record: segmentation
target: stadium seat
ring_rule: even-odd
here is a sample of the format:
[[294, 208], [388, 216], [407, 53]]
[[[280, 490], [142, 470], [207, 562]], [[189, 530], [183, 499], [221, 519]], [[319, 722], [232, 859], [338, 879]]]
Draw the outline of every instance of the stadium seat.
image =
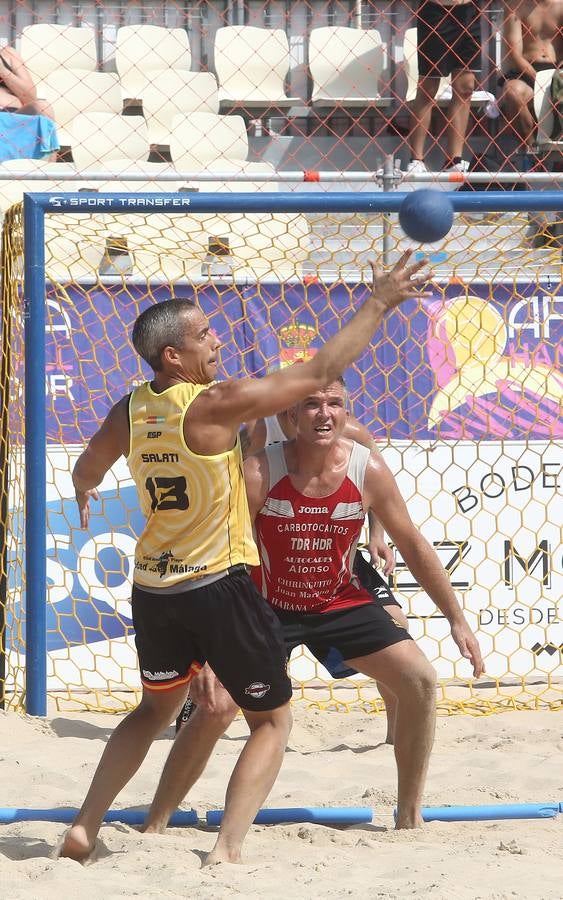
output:
[[[8, 160], [0, 164], [0, 173], [11, 176], [7, 179], [0, 179], [0, 214], [4, 212], [11, 206], [22, 201], [24, 193], [28, 193], [52, 191], [74, 191], [78, 190], [77, 182], [58, 182], [58, 176], [64, 174], [75, 174], [74, 165], [67, 163], [55, 163], [44, 160], [26, 160]], [[15, 173], [23, 173], [34, 174], [40, 172], [49, 178], [46, 180], [30, 180], [25, 177], [15, 177]]]
[[204, 111], [215, 114], [219, 109], [217, 83], [212, 73], [162, 70], [154, 73], [152, 80], [147, 80], [142, 89], [143, 112], [147, 122], [150, 144], [169, 145], [173, 120], [176, 115]]
[[[403, 47], [403, 62], [407, 80], [406, 102], [410, 102], [415, 99], [419, 77], [418, 70], [417, 45], [417, 28], [410, 28], [405, 31]], [[436, 103], [441, 106], [448, 105], [452, 98], [451, 76], [441, 78], [436, 97]], [[495, 99], [493, 94], [484, 90], [477, 90], [472, 93], [471, 106], [483, 106]]]
[[289, 68], [289, 47], [286, 33], [281, 29], [269, 29], [250, 26], [228, 26], [217, 29], [215, 39], [214, 51], [215, 69], [219, 84], [219, 97], [221, 108], [239, 107], [251, 111], [264, 111], [270, 108], [285, 109], [301, 102], [299, 98], [287, 97], [284, 84]]
[[224, 116], [203, 112], [186, 115], [178, 115], [174, 117], [170, 138], [171, 155], [175, 165], [185, 171], [208, 170], [224, 166], [224, 170], [243, 169], [247, 162], [249, 146], [245, 122], [241, 116]]
[[94, 72], [97, 66], [95, 35], [93, 28], [50, 24], [34, 24], [23, 28], [20, 46], [20, 54], [35, 83], [38, 84], [53, 72], [63, 69], [76, 69]]
[[151, 80], [153, 73], [171, 69], [180, 72], [189, 72], [191, 67], [191, 54], [187, 32], [180, 28], [171, 29], [152, 25], [133, 25], [120, 27], [117, 32], [115, 59], [122, 89], [123, 99], [143, 99], [143, 90]]
[[77, 115], [68, 127], [73, 157], [77, 169], [81, 171], [90, 167], [103, 169], [108, 162], [123, 160], [123, 171], [126, 171], [132, 162], [147, 160], [149, 153], [148, 131], [144, 118], [140, 116], [123, 116], [105, 112], [94, 112]]
[[92, 72], [81, 70], [72, 70], [61, 69], [51, 73], [38, 87], [38, 96], [50, 103], [54, 112], [60, 144], [65, 147], [71, 143], [68, 127], [75, 117], [82, 113], [101, 112], [120, 114], [122, 109], [121, 93], [117, 75], [110, 73]]
[[554, 111], [551, 99], [551, 84], [555, 69], [547, 69], [537, 73], [534, 88], [534, 111], [538, 124], [536, 143], [541, 150], [563, 149], [563, 140], [554, 141], [551, 137], [554, 123]]
[[336, 26], [311, 29], [309, 45], [309, 67], [313, 81], [312, 106], [362, 108], [372, 106], [383, 107], [391, 105], [391, 97], [381, 97], [378, 91], [378, 84], [385, 64], [386, 48], [378, 31]]

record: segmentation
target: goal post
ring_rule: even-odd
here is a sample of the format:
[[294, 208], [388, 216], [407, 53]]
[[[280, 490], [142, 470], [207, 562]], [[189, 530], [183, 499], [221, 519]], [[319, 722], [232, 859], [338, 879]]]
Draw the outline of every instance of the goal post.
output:
[[[538, 366], [534, 365], [534, 353], [528, 348], [531, 361], [526, 367], [521, 353], [516, 362], [500, 344], [508, 326], [500, 309], [503, 302], [515, 305], [523, 297], [525, 302], [518, 315], [530, 318], [530, 335], [541, 326], [534, 319], [533, 301], [535, 286], [543, 284], [541, 270], [528, 275], [525, 267], [520, 271], [511, 270], [509, 263], [497, 265], [500, 288], [495, 294], [487, 281], [494, 278], [494, 266], [489, 262], [479, 275], [466, 279], [451, 276], [436, 248], [428, 248], [442, 266], [441, 274], [436, 276], [437, 292], [435, 307], [424, 312], [424, 325], [415, 320], [416, 304], [412, 301], [402, 321], [397, 318], [385, 325], [371, 349], [353, 370], [351, 395], [354, 413], [370, 427], [378, 414], [380, 419], [387, 408], [394, 411], [404, 424], [395, 430], [384, 422], [379, 422], [379, 436], [383, 438], [382, 450], [396, 476], [417, 525], [426, 530], [436, 518], [439, 528], [434, 544], [450, 554], [449, 572], [453, 573], [465, 563], [466, 544], [471, 536], [479, 545], [475, 570], [476, 576], [474, 593], [489, 596], [490, 604], [481, 598], [472, 603], [469, 594], [461, 594], [471, 624], [484, 641], [486, 664], [488, 656], [493, 682], [516, 683], [516, 689], [498, 693], [498, 708], [511, 703], [516, 695], [523, 697], [522, 705], [539, 705], [533, 695], [527, 693], [527, 672], [544, 681], [549, 690], [543, 705], [562, 702], [558, 679], [562, 677], [561, 655], [563, 631], [558, 619], [554, 621], [547, 610], [558, 607], [551, 599], [561, 582], [561, 573], [553, 570], [546, 557], [556, 558], [558, 543], [550, 524], [551, 508], [539, 495], [530, 500], [530, 521], [526, 522], [526, 509], [520, 505], [521, 496], [515, 501], [522, 528], [535, 528], [538, 537], [533, 546], [526, 539], [519, 541], [509, 522], [512, 507], [499, 505], [491, 512], [470, 507], [477, 493], [463, 466], [472, 466], [481, 473], [480, 464], [485, 461], [491, 480], [479, 473], [481, 493], [492, 499], [500, 488], [504, 500], [507, 476], [494, 470], [495, 460], [505, 458], [507, 471], [516, 470], [516, 478], [528, 472], [550, 484], [550, 479], [557, 481], [557, 473], [545, 450], [562, 432], [563, 416], [549, 385], [562, 385], [557, 371], [558, 347], [555, 326], [561, 318], [558, 311], [551, 316], [552, 329], [547, 340], [536, 341]], [[404, 193], [302, 193], [298, 194], [256, 193], [215, 194], [196, 193], [121, 194], [80, 192], [25, 194], [23, 209], [23, 255], [24, 277], [22, 307], [3, 312], [4, 335], [7, 320], [23, 318], [24, 338], [17, 347], [25, 351], [25, 365], [17, 375], [24, 383], [25, 428], [10, 450], [10, 484], [18, 480], [21, 466], [25, 465], [25, 527], [19, 521], [20, 510], [12, 508], [12, 536], [6, 539], [7, 546], [18, 556], [22, 584], [17, 584], [18, 574], [8, 574], [7, 613], [12, 623], [22, 619], [13, 629], [17, 637], [7, 640], [7, 624], [4, 635], [8, 662], [6, 678], [7, 689], [20, 698], [14, 705], [21, 705], [24, 694], [26, 711], [32, 715], [45, 715], [47, 710], [48, 674], [47, 613], [49, 609], [49, 588], [53, 584], [62, 591], [66, 583], [65, 562], [57, 563], [61, 584], [48, 577], [49, 553], [47, 538], [48, 483], [57, 478], [56, 463], [48, 462], [47, 446], [54, 438], [48, 434], [46, 415], [46, 332], [49, 328], [49, 299], [45, 284], [52, 281], [46, 268], [46, 216], [69, 221], [68, 232], [77, 224], [84, 229], [98, 217], [144, 217], [149, 235], [152, 219], [159, 216], [159, 231], [154, 240], [163, 248], [159, 257], [160, 277], [155, 277], [148, 261], [146, 279], [131, 279], [125, 270], [113, 274], [115, 289], [123, 292], [117, 300], [109, 288], [105, 292], [112, 310], [99, 309], [100, 322], [107, 322], [108, 336], [115, 347], [114, 369], [119, 367], [119, 347], [129, 347], [127, 336], [114, 334], [116, 327], [130, 328], [132, 309], [158, 298], [170, 283], [179, 296], [178, 285], [187, 284], [192, 296], [208, 298], [207, 285], [214, 285], [213, 310], [224, 324], [227, 336], [228, 360], [223, 364], [227, 374], [262, 374], [274, 363], [281, 364], [308, 352], [308, 347], [333, 332], [342, 318], [349, 316], [365, 291], [360, 282], [367, 272], [364, 256], [355, 270], [355, 281], [350, 283], [342, 273], [339, 258], [340, 249], [331, 243], [341, 223], [351, 221], [349, 217], [377, 217], [380, 224], [378, 241], [362, 245], [365, 251], [392, 263], [401, 246], [415, 246], [398, 236], [396, 217]], [[456, 376], [455, 339], [456, 327], [462, 335], [460, 354], [469, 362], [474, 354], [486, 366], [486, 360], [476, 352], [481, 347], [479, 333], [485, 333], [490, 324], [495, 340], [485, 344], [485, 351], [499, 364], [491, 376], [497, 395], [490, 401], [487, 424], [465, 431], [456, 415], [457, 408], [467, 410], [467, 396], [476, 382], [458, 384], [459, 404], [453, 389], [447, 394]], [[560, 192], [554, 191], [500, 192], [450, 193], [456, 215], [477, 216], [511, 214], [522, 220], [522, 229], [526, 227], [526, 213], [551, 212], [563, 217]], [[201, 245], [206, 252], [199, 262], [197, 278], [193, 273], [186, 279], [174, 269], [175, 277], [170, 279], [168, 266], [174, 266], [173, 255], [182, 256], [186, 249], [179, 240], [176, 249], [165, 246], [165, 239], [171, 237], [166, 222], [185, 221], [184, 234], [191, 235], [189, 223], [193, 221], [194, 236], [204, 216], [236, 217], [241, 226], [226, 247], [214, 247], [207, 238]], [[400, 598], [405, 594], [414, 637], [418, 639], [433, 662], [441, 658], [444, 662], [445, 683], [448, 679], [469, 684], [468, 670], [459, 670], [456, 662], [450, 660], [451, 647], [443, 654], [448, 638], [441, 621], [431, 622], [432, 614], [407, 576], [405, 567], [399, 566], [393, 584]], [[480, 531], [487, 520], [490, 524], [492, 538], [497, 531], [505, 540], [497, 554], [497, 580], [503, 593], [502, 608], [510, 634], [501, 640], [502, 620], [488, 632], [481, 631], [488, 624], [479, 610], [495, 608], [494, 598], [497, 583], [480, 558], [486, 554], [487, 536]], [[520, 577], [537, 582], [538, 609], [543, 616], [540, 622], [530, 622], [529, 639], [506, 612], [513, 609], [509, 594]], [[80, 390], [100, 393], [100, 386], [89, 384], [94, 364], [103, 368], [103, 354], [97, 345], [91, 362], [86, 351], [96, 306], [94, 298], [86, 316], [82, 312], [80, 340], [75, 348], [79, 372], [85, 374]], [[506, 423], [510, 417], [503, 412], [501, 422], [491, 423], [498, 416], [492, 408], [503, 390], [498, 384], [507, 383], [512, 397], [511, 364], [522, 393], [522, 418], [518, 439], [512, 436], [518, 429], [510, 429]], [[115, 641], [118, 676], [108, 674], [107, 681], [115, 685], [115, 693], [138, 689], [138, 684], [128, 682], [123, 672], [132, 673], [130, 629], [129, 625]], [[111, 397], [110, 380], [100, 377], [106, 397], [90, 399], [88, 427], [82, 431], [75, 420], [68, 427], [68, 433], [74, 436], [72, 443], [78, 446], [89, 438], [102, 408], [108, 409], [117, 396]], [[255, 276], [251, 264], [240, 267], [245, 275], [238, 281], [236, 268], [229, 274], [225, 259], [236, 255], [239, 245], [241, 255], [254, 240], [269, 263]], [[284, 281], [279, 275], [278, 261], [285, 258], [280, 246], [293, 241], [301, 246], [298, 263]], [[135, 240], [135, 221], [131, 224], [129, 243], [112, 242], [105, 231], [105, 254], [113, 262], [126, 256]], [[334, 260], [334, 274], [324, 282], [321, 265], [315, 270], [310, 258], [319, 252], [319, 240]], [[86, 571], [94, 573], [99, 569], [98, 546], [102, 554], [110, 549], [107, 536], [113, 514], [108, 506], [108, 527], [91, 553]], [[104, 692], [104, 677], [80, 677], [73, 695], [91, 692], [94, 696]], [[61, 643], [57, 651], [62, 674], [55, 673], [55, 690], [63, 691], [69, 665], [77, 666]], [[555, 273], [542, 291], [550, 310], [559, 302], [561, 274], [559, 266], [559, 278]], [[325, 677], [305, 660], [297, 694], [311, 699], [304, 687], [308, 681]], [[437, 322], [432, 352], [445, 358], [429, 363], [424, 337], [429, 335], [429, 320]], [[441, 506], [432, 496], [433, 484], [443, 489], [450, 471], [449, 505]], [[117, 570], [113, 569], [102, 577], [105, 596], [111, 595], [112, 585], [118, 582]], [[549, 464], [540, 477], [526, 455], [530, 450]], [[26, 658], [15, 667], [18, 671], [10, 677], [10, 654], [14, 653], [14, 641]], [[99, 607], [97, 625], [84, 625], [85, 619], [80, 620], [82, 630], [102, 631], [105, 611]], [[123, 296], [130, 298], [131, 306], [121, 319], [113, 314]], [[138, 363], [126, 364], [129, 385], [142, 375]], [[68, 282], [60, 281], [67, 302], [71, 304], [75, 297], [68, 285], [73, 283], [71, 278]], [[271, 301], [268, 285], [287, 285], [288, 296], [273, 292]], [[72, 542], [75, 524], [69, 526], [70, 538], [54, 535], [49, 546], [54, 547], [58, 540]], [[387, 394], [388, 406], [378, 406], [377, 392], [382, 384]], [[17, 254], [16, 241], [4, 230], [4, 238], [10, 245], [5, 252]], [[531, 648], [535, 644], [555, 649], [542, 658]], [[301, 242], [300, 220], [296, 217], [304, 217], [311, 226]], [[125, 547], [130, 547], [135, 530], [127, 521]], [[117, 565], [120, 573], [127, 567], [125, 550], [121, 549]], [[65, 226], [61, 226], [52, 246], [63, 246]], [[58, 503], [56, 514], [67, 509], [66, 502], [73, 499], [67, 493]], [[445, 416], [443, 407], [431, 405], [438, 396], [448, 407], [452, 417]], [[122, 615], [123, 591], [113, 605], [116, 615]], [[289, 350], [285, 356], [280, 349], [283, 327]], [[132, 501], [128, 493], [124, 506], [132, 520]], [[300, 319], [304, 319], [314, 338], [304, 335]], [[444, 698], [457, 698], [456, 692], [442, 688]], [[484, 407], [470, 420], [475, 423], [484, 417]], [[324, 216], [331, 227], [314, 228]], [[486, 305], [494, 306], [494, 315], [487, 319]], [[482, 567], [485, 581], [479, 585], [477, 579]], [[63, 444], [67, 425], [59, 426]], [[69, 597], [69, 616], [73, 615], [73, 598]], [[449, 536], [450, 521], [458, 533]], [[77, 561], [82, 585], [86, 579]], [[104, 643], [102, 666], [106, 665], [106, 648]], [[107, 276], [98, 280], [99, 284], [108, 285]], [[409, 404], [417, 408], [409, 419]], [[475, 270], [479, 272], [477, 242]], [[213, 239], [220, 237], [214, 224]], [[85, 259], [89, 251], [83, 248], [80, 252]], [[479, 430], [482, 426], [484, 435], [482, 446]], [[25, 550], [14, 545], [23, 540]], [[534, 609], [533, 597], [526, 609]], [[540, 317], [547, 315], [544, 303]], [[440, 340], [449, 344], [440, 350]], [[508, 571], [510, 565], [516, 568], [516, 574]], [[458, 306], [452, 289], [459, 294]], [[10, 591], [17, 599], [15, 603], [10, 600]], [[389, 354], [399, 361], [390, 363]], [[331, 290], [335, 283], [342, 291]], [[400, 385], [401, 376], [409, 385]], [[422, 458], [428, 461], [426, 467], [421, 465]], [[447, 306], [448, 315], [444, 319], [443, 311]], [[18, 223], [14, 221], [11, 228], [17, 229]], [[277, 226], [270, 229], [270, 219]], [[491, 482], [496, 489], [487, 490]], [[464, 511], [467, 517], [461, 526]], [[450, 358], [454, 346], [454, 361]], [[419, 427], [421, 416], [425, 423]]]

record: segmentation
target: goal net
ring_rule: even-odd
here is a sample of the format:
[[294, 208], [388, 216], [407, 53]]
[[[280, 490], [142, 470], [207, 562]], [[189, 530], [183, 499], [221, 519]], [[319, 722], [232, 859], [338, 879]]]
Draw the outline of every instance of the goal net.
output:
[[[3, 229], [1, 403], [2, 665], [0, 683], [5, 705], [38, 711], [46, 691], [62, 709], [92, 708], [117, 712], [136, 703], [139, 686], [130, 605], [133, 548], [143, 523], [134, 488], [124, 460], [104, 480], [87, 531], [81, 530], [70, 476], [75, 460], [116, 399], [150, 376], [131, 346], [133, 320], [149, 304], [171, 296], [194, 298], [222, 340], [222, 376], [260, 375], [307, 357], [349, 317], [365, 295], [370, 258], [390, 266], [409, 243], [396, 224], [400, 194], [247, 195], [173, 194], [123, 194], [84, 193], [29, 196], [25, 247], [22, 207], [11, 208]], [[409, 301], [389, 315], [370, 346], [346, 374], [352, 413], [370, 430], [396, 479], [414, 522], [435, 547], [483, 649], [487, 676], [478, 684], [471, 682], [469, 662], [461, 659], [444, 620], [398, 556], [389, 584], [408, 617], [410, 631], [439, 673], [439, 709], [480, 713], [505, 709], [561, 706], [563, 628], [558, 600], [562, 594], [560, 513], [562, 409], [561, 342], [561, 249], [545, 240], [540, 250], [529, 236], [531, 220], [560, 218], [552, 193], [496, 193], [455, 195], [456, 221], [446, 240], [429, 248], [434, 275], [429, 301]], [[374, 685], [360, 675], [336, 682], [303, 648], [290, 661], [296, 698], [321, 706], [383, 708]]]

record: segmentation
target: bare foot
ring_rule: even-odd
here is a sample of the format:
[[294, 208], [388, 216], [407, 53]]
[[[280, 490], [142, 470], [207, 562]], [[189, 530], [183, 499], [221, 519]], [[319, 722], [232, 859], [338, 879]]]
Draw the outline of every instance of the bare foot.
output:
[[202, 860], [202, 868], [208, 867], [222, 863], [240, 864], [242, 862], [240, 852], [231, 852], [218, 850], [215, 848]]
[[424, 821], [420, 815], [414, 816], [407, 816], [397, 817], [395, 824], [395, 830], [406, 829], [415, 829], [420, 828], [424, 825]]
[[80, 825], [73, 825], [65, 835], [58, 856], [64, 858], [69, 858], [81, 863], [87, 862], [90, 858], [94, 850], [95, 844], [89, 841], [86, 829]]
[[160, 822], [153, 822], [155, 823], [145, 824], [140, 829], [141, 833], [152, 834], [164, 834], [166, 830], [166, 823]]

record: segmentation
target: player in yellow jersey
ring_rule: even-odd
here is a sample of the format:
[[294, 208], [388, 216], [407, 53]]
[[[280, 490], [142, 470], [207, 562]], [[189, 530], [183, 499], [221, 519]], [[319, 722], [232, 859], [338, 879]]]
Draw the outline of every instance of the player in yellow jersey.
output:
[[202, 312], [188, 300], [168, 300], [149, 307], [135, 321], [132, 340], [139, 355], [154, 369], [154, 378], [117, 402], [78, 460], [72, 474], [83, 528], [88, 526], [90, 501], [106, 473], [122, 454], [127, 458], [147, 520], [136, 549], [132, 607], [143, 690], [141, 704], [116, 727], [105, 749], [84, 802], [62, 845], [61, 855], [83, 862], [91, 853], [105, 812], [142, 762], [153, 740], [174, 720], [185, 701], [190, 680], [208, 662], [245, 715], [251, 733], [228, 784], [222, 827], [206, 863], [240, 860], [243, 839], [279, 772], [291, 725], [289, 702], [292, 687], [287, 675], [285, 649], [279, 623], [249, 578], [247, 567], [258, 564], [243, 481], [239, 429], [242, 422], [275, 414], [334, 381], [364, 350], [386, 313], [410, 296], [429, 296], [421, 292], [423, 261], [409, 265], [410, 251], [385, 275], [375, 269], [371, 293], [349, 322], [307, 362], [258, 379], [244, 378], [216, 382], [219, 342]]

